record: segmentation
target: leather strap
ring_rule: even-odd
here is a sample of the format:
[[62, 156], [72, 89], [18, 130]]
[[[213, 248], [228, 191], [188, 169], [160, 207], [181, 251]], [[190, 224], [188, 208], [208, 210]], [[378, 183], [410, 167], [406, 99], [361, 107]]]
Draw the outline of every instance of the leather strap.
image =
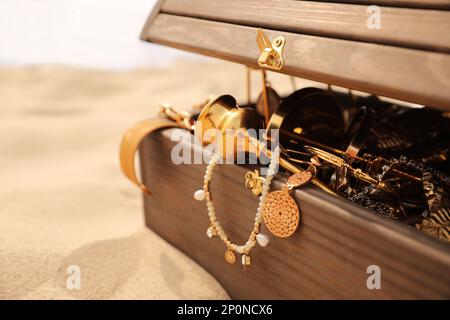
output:
[[152, 118], [140, 122], [131, 127], [124, 134], [120, 146], [120, 163], [121, 169], [127, 178], [141, 189], [145, 194], [150, 195], [151, 193], [147, 186], [138, 180], [135, 169], [135, 155], [143, 139], [149, 134], [160, 129], [176, 127], [181, 128], [185, 128], [185, 127], [167, 119], [159, 118]]

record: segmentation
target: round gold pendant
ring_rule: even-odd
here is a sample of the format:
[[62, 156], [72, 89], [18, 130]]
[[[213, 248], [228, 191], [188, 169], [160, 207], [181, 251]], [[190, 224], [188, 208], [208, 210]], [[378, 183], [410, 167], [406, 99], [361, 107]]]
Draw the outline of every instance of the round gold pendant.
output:
[[231, 250], [228, 250], [226, 251], [224, 256], [226, 261], [230, 264], [234, 264], [236, 261], [236, 257], [235, 253]]
[[269, 231], [276, 236], [284, 238], [291, 236], [296, 230], [299, 224], [300, 216], [300, 211], [298, 206], [294, 199], [289, 194], [288, 190], [282, 189], [284, 190], [271, 192], [267, 197], [263, 212], [263, 219]]

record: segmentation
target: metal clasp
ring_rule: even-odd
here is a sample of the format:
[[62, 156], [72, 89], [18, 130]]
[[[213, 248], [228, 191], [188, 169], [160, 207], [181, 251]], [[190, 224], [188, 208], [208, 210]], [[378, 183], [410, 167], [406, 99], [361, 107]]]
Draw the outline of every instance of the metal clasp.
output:
[[260, 55], [258, 59], [258, 65], [263, 68], [280, 71], [283, 67], [284, 62], [283, 59], [283, 52], [284, 46], [286, 41], [284, 37], [280, 36], [274, 39], [275, 40], [271, 43], [269, 38], [265, 35], [261, 29], [258, 29], [258, 32], [256, 41], [260, 50]]

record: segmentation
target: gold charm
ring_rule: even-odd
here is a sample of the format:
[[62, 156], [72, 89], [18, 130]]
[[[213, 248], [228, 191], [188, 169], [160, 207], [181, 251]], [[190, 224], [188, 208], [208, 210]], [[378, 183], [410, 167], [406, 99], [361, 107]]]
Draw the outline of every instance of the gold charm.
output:
[[290, 191], [295, 188], [307, 183], [312, 178], [312, 174], [307, 171], [301, 172], [295, 174], [289, 178], [286, 185], [279, 191], [271, 192], [268, 196], [263, 211], [263, 218], [267, 228], [274, 236], [285, 238], [291, 236], [296, 230], [300, 222], [300, 210], [297, 204], [290, 194]]
[[254, 172], [250, 171], [248, 171], [245, 175], [245, 184], [246, 188], [251, 190], [254, 195], [259, 196], [262, 191], [262, 187], [264, 179], [265, 178], [260, 177], [259, 174], [258, 170], [255, 169]]
[[241, 258], [241, 262], [244, 267], [250, 266], [251, 264], [251, 259], [249, 255], [245, 254], [243, 254]]
[[234, 252], [230, 249], [226, 251], [224, 256], [227, 263], [228, 262], [230, 264], [234, 264], [236, 261], [236, 256]]

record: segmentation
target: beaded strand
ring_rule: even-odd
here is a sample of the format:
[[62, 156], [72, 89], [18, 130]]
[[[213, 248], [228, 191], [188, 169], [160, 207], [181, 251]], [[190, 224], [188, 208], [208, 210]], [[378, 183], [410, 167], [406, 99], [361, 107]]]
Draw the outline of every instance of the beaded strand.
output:
[[225, 231], [217, 219], [213, 203], [211, 196], [211, 192], [209, 188], [212, 177], [212, 173], [220, 158], [220, 154], [217, 153], [213, 155], [206, 169], [204, 177], [203, 190], [195, 191], [194, 198], [199, 201], [206, 200], [206, 205], [211, 226], [208, 228], [207, 233], [208, 237], [218, 236], [225, 244], [228, 249], [225, 255], [225, 260], [231, 264], [235, 263], [236, 259], [235, 252], [242, 254], [241, 261], [244, 266], [249, 266], [251, 262], [249, 254], [251, 250], [256, 244], [257, 242], [264, 247], [269, 244], [269, 240], [268, 236], [264, 234], [260, 234], [260, 228], [263, 218], [263, 211], [272, 180], [277, 168], [280, 152], [280, 148], [278, 145], [272, 154], [267, 174], [264, 180], [261, 194], [259, 198], [259, 203], [257, 209], [253, 228], [246, 243], [242, 245], [238, 245], [232, 242], [228, 237]]

